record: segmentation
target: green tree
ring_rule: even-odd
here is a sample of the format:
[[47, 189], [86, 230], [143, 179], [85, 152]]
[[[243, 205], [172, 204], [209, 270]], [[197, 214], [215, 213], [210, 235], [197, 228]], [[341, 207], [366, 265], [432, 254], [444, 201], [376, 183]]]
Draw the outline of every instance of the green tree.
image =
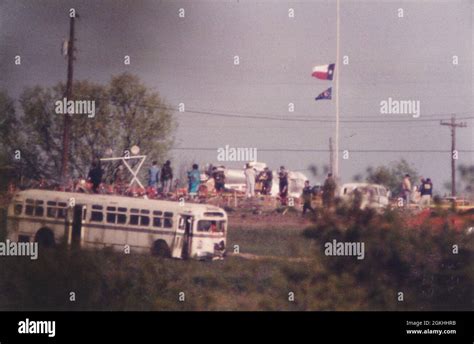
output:
[[[137, 77], [128, 73], [124, 73], [113, 77], [108, 85], [102, 85], [85, 81], [74, 82], [73, 100], [88, 100], [95, 101], [95, 116], [91, 118], [82, 114], [72, 115], [71, 126], [71, 136], [69, 174], [75, 177], [86, 176], [91, 162], [100, 157], [104, 157], [107, 150], [112, 149], [114, 156], [122, 156], [124, 151], [137, 144], [141, 149], [141, 154], [147, 155], [149, 160], [163, 160], [173, 140], [172, 135], [175, 125], [172, 115], [158, 93], [150, 91]], [[22, 111], [15, 121], [10, 121], [4, 129], [2, 126], [2, 144], [21, 150], [21, 163], [16, 166], [22, 170], [25, 177], [35, 179], [46, 178], [52, 181], [59, 181], [60, 177], [64, 115], [55, 113], [55, 101], [64, 99], [65, 85], [60, 83], [54, 87], [46, 88], [38, 86], [25, 89], [19, 99]], [[119, 164], [105, 164], [104, 168], [107, 176], [111, 176]]]
[[18, 124], [15, 110], [14, 101], [5, 90], [0, 90], [0, 190], [5, 190], [9, 181], [15, 176], [14, 159], [15, 148], [10, 138], [10, 130], [14, 129]]
[[410, 165], [405, 159], [400, 159], [402, 160], [391, 162], [388, 166], [368, 167], [366, 171], [366, 178], [367, 182], [372, 183], [380, 184], [385, 186], [389, 188], [393, 195], [397, 195], [400, 193], [402, 180], [405, 174], [409, 174], [413, 185], [419, 182], [419, 175], [415, 168]]
[[9, 140], [10, 136], [9, 134], [9, 130], [17, 125], [17, 121], [15, 108], [14, 101], [8, 94], [5, 90], [0, 90], [0, 135], [3, 139], [0, 142], [0, 147], [2, 153], [9, 151], [11, 143]]

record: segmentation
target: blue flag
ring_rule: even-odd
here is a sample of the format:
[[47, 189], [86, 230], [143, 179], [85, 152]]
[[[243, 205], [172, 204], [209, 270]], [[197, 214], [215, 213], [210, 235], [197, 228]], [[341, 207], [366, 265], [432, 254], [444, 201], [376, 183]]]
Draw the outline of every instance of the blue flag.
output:
[[329, 88], [320, 94], [315, 98], [315, 100], [328, 99], [332, 99], [332, 87]]

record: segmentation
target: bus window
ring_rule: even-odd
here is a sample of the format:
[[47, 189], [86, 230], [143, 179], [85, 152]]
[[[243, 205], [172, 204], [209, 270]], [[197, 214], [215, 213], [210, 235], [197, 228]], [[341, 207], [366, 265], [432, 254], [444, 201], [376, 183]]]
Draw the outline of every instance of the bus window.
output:
[[158, 217], [153, 217], [153, 226], [156, 227], [162, 227], [162, 218]]
[[25, 211], [26, 215], [28, 215], [32, 216], [34, 212], [34, 201], [31, 199], [26, 199], [26, 204]]
[[140, 224], [142, 226], [148, 226], [150, 222], [150, 220], [148, 216], [138, 215], [130, 215], [130, 224], [132, 225], [136, 225]]
[[141, 216], [141, 220], [140, 222], [141, 226], [149, 226], [150, 222], [150, 218], [147, 216]]
[[224, 217], [224, 214], [219, 212], [205, 212], [204, 215], [205, 216], [207, 217], [208, 216]]
[[22, 212], [22, 208], [23, 208], [22, 204], [18, 203], [16, 205], [15, 203], [14, 210], [14, 214], [16, 215], [20, 215]]
[[127, 217], [125, 213], [127, 209], [125, 208], [121, 208], [120, 206], [117, 210], [117, 207], [107, 207], [106, 221], [109, 223], [120, 224], [125, 224], [127, 221]]
[[158, 210], [155, 210], [152, 212], [153, 216], [153, 226], [156, 227], [160, 228], [163, 227], [163, 212]]
[[202, 220], [198, 222], [198, 225], [197, 230], [203, 232], [208, 232], [210, 230], [211, 224], [213, 221], [215, 224], [215, 221]]
[[225, 226], [225, 221], [220, 221], [204, 220], [200, 220], [198, 223], [197, 231], [204, 232], [224, 232]]
[[127, 218], [126, 214], [127, 208], [121, 207], [119, 207], [118, 210], [117, 219], [117, 223], [120, 224], [125, 224], [127, 222]]
[[148, 214], [146, 215], [141, 215], [140, 218], [140, 225], [143, 226], [149, 226], [150, 222], [150, 219], [148, 215], [149, 213], [150, 215], [150, 211], [145, 209], [143, 209], [139, 212], [142, 214]]
[[126, 215], [124, 214], [119, 214], [121, 213], [117, 214], [117, 223], [121, 224], [125, 224], [126, 222]]
[[56, 217], [57, 209], [58, 208], [48, 207], [47, 208], [47, 217], [55, 218]]
[[25, 210], [26, 215], [30, 215], [31, 216], [33, 215], [34, 207], [33, 205], [26, 205]]
[[57, 210], [57, 217], [60, 218], [66, 218], [67, 204], [63, 202], [59, 202], [58, 204], [59, 208]]
[[173, 213], [169, 212], [165, 212], [164, 215], [165, 216], [164, 221], [164, 228], [172, 228], [173, 226], [173, 221], [172, 219]]
[[134, 225], [138, 225], [139, 221], [139, 215], [130, 215], [130, 219], [129, 224]]
[[107, 221], [109, 223], [113, 223], [115, 224], [116, 219], [116, 215], [115, 213], [111, 213], [107, 212], [106, 222]]
[[35, 204], [35, 216], [43, 216], [44, 214], [44, 210], [43, 203], [45, 202], [38, 200], [37, 200]]
[[57, 210], [56, 205], [57, 207], [57, 202], [49, 201], [47, 201], [47, 209], [46, 216], [51, 218], [55, 218], [56, 216]]
[[102, 211], [103, 207], [99, 205], [92, 205], [92, 207], [90, 221], [97, 222], [102, 222], [103, 220], [103, 213]]

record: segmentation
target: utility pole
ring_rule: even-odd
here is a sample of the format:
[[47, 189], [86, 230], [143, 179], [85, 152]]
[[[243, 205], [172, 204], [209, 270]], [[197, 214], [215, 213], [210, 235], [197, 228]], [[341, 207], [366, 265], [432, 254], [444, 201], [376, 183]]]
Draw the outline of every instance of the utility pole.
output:
[[332, 137], [330, 137], [329, 140], [329, 172], [332, 173], [333, 173], [334, 169], [334, 154], [332, 141]]
[[457, 154], [456, 149], [456, 128], [467, 127], [467, 124], [464, 122], [456, 123], [456, 119], [454, 114], [453, 114], [450, 121], [440, 121], [440, 125], [442, 125], [450, 127], [451, 133], [451, 185], [451, 196], [454, 197], [456, 196], [456, 180], [455, 161], [454, 154]]
[[[73, 72], [74, 50], [74, 33], [75, 15], [70, 16], [70, 20], [69, 39], [67, 49], [68, 64], [67, 69], [67, 80], [65, 97], [68, 101], [72, 99], [73, 91]], [[67, 183], [68, 175], [68, 168], [70, 148], [70, 135], [71, 119], [71, 115], [67, 111], [64, 115], [63, 137], [62, 141], [63, 145], [62, 157], [61, 174], [61, 179], [63, 184]]]
[[336, 105], [335, 144], [335, 152], [334, 166], [332, 166], [333, 170], [332, 172], [336, 181], [340, 178], [339, 172], [339, 119], [340, 115], [339, 110], [339, 88], [340, 64], [340, 4], [340, 0], [337, 0], [336, 5], [336, 69], [335, 73], [336, 81], [335, 99]]

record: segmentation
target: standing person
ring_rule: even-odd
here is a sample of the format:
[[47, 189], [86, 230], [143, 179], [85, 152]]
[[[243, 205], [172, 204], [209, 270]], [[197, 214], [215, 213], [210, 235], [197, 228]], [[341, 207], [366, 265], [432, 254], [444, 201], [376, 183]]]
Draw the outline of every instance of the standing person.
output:
[[200, 176], [199, 167], [196, 163], [192, 165], [192, 170], [188, 172], [188, 183], [189, 187], [188, 191], [190, 195], [190, 196], [194, 198], [197, 194], [199, 189], [200, 181]]
[[322, 196], [323, 206], [326, 208], [331, 208], [333, 204], [334, 200], [335, 192], [336, 188], [336, 184], [333, 177], [332, 173], [328, 173], [327, 177], [325, 181], [322, 189], [323, 193]]
[[100, 164], [94, 161], [91, 165], [91, 169], [89, 171], [87, 180], [91, 182], [92, 184], [92, 190], [94, 193], [98, 193], [98, 188], [102, 180], [102, 171], [100, 167]]
[[214, 180], [215, 184], [215, 189], [218, 193], [224, 191], [225, 187], [225, 174], [222, 168], [214, 167], [213, 169], [212, 176]]
[[430, 178], [427, 178], [423, 183], [421, 186], [420, 190], [421, 198], [420, 203], [421, 207], [429, 207], [431, 203], [433, 185]]
[[413, 191], [411, 195], [411, 196], [413, 203], [421, 204], [421, 190], [423, 187], [424, 182], [425, 184], [425, 178], [421, 177], [420, 180], [420, 184], [413, 187]]
[[403, 197], [406, 203], [406, 205], [408, 208], [410, 203], [411, 191], [412, 187], [409, 174], [406, 174], [402, 182], [402, 187]]
[[425, 184], [425, 180], [422, 176], [420, 179], [420, 184], [418, 188], [418, 192], [419, 191], [422, 189], [424, 182]]
[[305, 215], [306, 211], [309, 210], [314, 213], [315, 213], [315, 211], [312, 207], [311, 203], [313, 194], [313, 190], [308, 180], [306, 180], [304, 186], [302, 193], [303, 204], [303, 208], [302, 215]]
[[288, 172], [286, 171], [284, 166], [281, 166], [280, 169], [278, 176], [279, 178], [279, 192], [281, 200], [281, 205], [286, 205], [287, 196], [288, 192]]
[[150, 167], [148, 172], [149, 176], [148, 181], [148, 186], [156, 190], [158, 179], [159, 181], [159, 169], [157, 165], [157, 161], [153, 161], [152, 164], [153, 165]]
[[244, 172], [246, 179], [246, 190], [247, 198], [254, 197], [255, 195], [255, 190], [256, 170], [249, 164], [251, 163], [247, 163]]
[[256, 190], [259, 190], [261, 195], [265, 194], [264, 193], [264, 184], [266, 176], [264, 172], [265, 171], [262, 171], [256, 174]]
[[264, 168], [265, 177], [263, 187], [265, 196], [266, 195], [270, 195], [271, 193], [273, 177], [273, 175], [272, 171], [267, 167]]
[[170, 163], [171, 165], [170, 160], [167, 160], [163, 166], [162, 167], [161, 174], [161, 178], [160, 178], [163, 190], [163, 194], [166, 195], [170, 192], [173, 177], [173, 173]]

